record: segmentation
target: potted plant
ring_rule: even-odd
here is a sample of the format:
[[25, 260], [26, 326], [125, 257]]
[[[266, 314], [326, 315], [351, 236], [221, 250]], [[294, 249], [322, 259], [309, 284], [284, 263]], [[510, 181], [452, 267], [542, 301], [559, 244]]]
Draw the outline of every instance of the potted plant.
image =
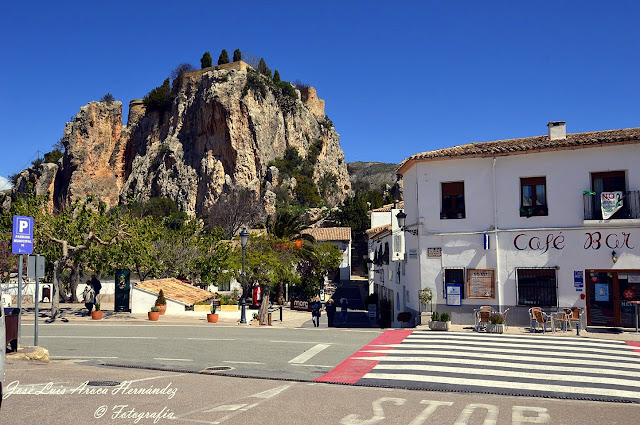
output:
[[167, 307], [166, 302], [166, 298], [165, 298], [163, 290], [161, 289], [155, 302], [155, 306], [156, 306], [158, 310], [160, 315], [163, 315], [165, 312]]
[[259, 318], [258, 313], [256, 313], [254, 312], [252, 316], [252, 320], [250, 324], [253, 325], [259, 325]]
[[93, 320], [98, 320], [102, 319], [103, 315], [103, 312], [100, 307], [100, 303], [96, 303], [95, 305], [95, 309], [91, 312], [91, 316]]
[[412, 316], [411, 312], [405, 311], [403, 312], [398, 313], [397, 318], [398, 321], [402, 322], [402, 327], [408, 327]]
[[214, 301], [211, 302], [211, 308], [210, 306], [211, 313], [207, 313], [207, 322], [212, 323], [217, 323], [218, 319], [218, 315], [216, 312], [217, 307]]
[[486, 326], [486, 331], [490, 333], [498, 333], [502, 334], [504, 331], [504, 319], [501, 315], [494, 314], [489, 317], [490, 322]]
[[158, 307], [154, 305], [154, 307], [153, 305], [148, 313], [148, 319], [151, 321], [157, 321], [159, 318], [160, 313]]
[[437, 312], [433, 312], [432, 315], [431, 320], [429, 323], [429, 327], [431, 330], [442, 331], [446, 331], [450, 330], [451, 324], [450, 317], [448, 313], [444, 313], [440, 314]]

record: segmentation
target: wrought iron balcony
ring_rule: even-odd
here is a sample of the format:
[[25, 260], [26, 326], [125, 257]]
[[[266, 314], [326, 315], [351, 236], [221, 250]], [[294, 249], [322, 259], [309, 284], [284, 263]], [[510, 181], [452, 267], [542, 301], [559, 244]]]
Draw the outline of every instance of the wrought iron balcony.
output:
[[[628, 191], [623, 194], [623, 207], [615, 213], [610, 219], [640, 219], [640, 191]], [[594, 195], [586, 193], [583, 195], [584, 207], [584, 220], [602, 220], [602, 213], [600, 201], [600, 194], [598, 193]]]

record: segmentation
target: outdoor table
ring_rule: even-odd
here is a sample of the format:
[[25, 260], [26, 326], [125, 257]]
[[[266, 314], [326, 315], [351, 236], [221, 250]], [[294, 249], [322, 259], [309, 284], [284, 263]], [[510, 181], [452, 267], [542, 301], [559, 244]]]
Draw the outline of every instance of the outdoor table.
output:
[[561, 320], [563, 313], [565, 316], [564, 320], [562, 320], [562, 328], [561, 328], [563, 332], [567, 331], [567, 315], [566, 311], [562, 310], [564, 311], [559, 311], [551, 313], [550, 313], [552, 320], [552, 328], [555, 329], [555, 322], [559, 320]]
[[635, 325], [636, 331], [635, 329], [635, 334], [640, 334], [638, 327], [638, 306], [640, 303], [640, 301], [627, 301], [630, 303], [635, 305]]

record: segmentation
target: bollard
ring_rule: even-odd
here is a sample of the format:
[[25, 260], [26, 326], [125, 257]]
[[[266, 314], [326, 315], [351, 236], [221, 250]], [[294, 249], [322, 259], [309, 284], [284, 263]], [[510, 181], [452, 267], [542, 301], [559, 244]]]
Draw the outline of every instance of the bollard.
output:
[[271, 326], [272, 324], [272, 314], [270, 311], [268, 314], [268, 325]]
[[580, 327], [581, 321], [579, 320], [576, 325], [576, 335], [579, 336], [580, 336]]
[[280, 317], [280, 322], [284, 321], [283, 320], [283, 307], [281, 306], [279, 307]]

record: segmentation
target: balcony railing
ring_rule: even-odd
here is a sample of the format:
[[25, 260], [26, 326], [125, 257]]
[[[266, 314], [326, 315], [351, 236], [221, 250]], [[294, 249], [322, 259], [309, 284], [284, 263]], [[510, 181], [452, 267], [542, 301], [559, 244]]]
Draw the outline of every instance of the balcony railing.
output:
[[[630, 191], [624, 192], [623, 199], [623, 207], [615, 213], [610, 219], [640, 219], [640, 191]], [[600, 194], [598, 193], [594, 195], [586, 194], [583, 195], [584, 207], [584, 220], [603, 220], [600, 201]]]

